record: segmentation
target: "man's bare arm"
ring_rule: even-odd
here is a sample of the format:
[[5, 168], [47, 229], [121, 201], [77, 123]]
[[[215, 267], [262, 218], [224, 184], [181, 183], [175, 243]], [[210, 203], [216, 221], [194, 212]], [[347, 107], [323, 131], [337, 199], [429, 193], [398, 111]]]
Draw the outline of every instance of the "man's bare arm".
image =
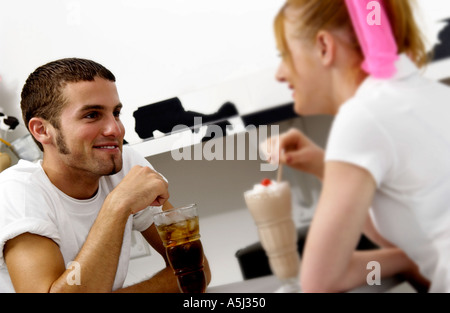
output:
[[48, 238], [27, 233], [18, 236], [6, 242], [4, 250], [5, 259], [12, 282], [17, 292], [108, 292], [112, 291], [122, 244], [125, 226], [130, 214], [138, 212], [151, 204], [164, 203], [168, 197], [167, 184], [160, 175], [148, 168], [136, 166], [130, 172], [106, 199], [87, 237], [86, 241], [75, 259], [80, 266], [80, 284], [67, 284], [71, 269], [66, 270], [61, 252], [55, 242]]

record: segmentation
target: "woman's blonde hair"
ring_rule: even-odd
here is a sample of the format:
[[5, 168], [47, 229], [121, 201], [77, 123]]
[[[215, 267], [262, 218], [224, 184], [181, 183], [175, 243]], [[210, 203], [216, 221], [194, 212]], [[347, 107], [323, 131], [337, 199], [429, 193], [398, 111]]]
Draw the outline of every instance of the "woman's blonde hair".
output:
[[[283, 54], [289, 54], [286, 42], [284, 30], [284, 22], [286, 18], [285, 11], [288, 8], [292, 8], [297, 12], [295, 21], [298, 34], [307, 39], [313, 41], [319, 30], [324, 30], [343, 29], [347, 28], [352, 30], [356, 42], [357, 41], [346, 5], [344, 0], [286, 0], [286, 2], [277, 15], [275, 19], [274, 26], [275, 35], [277, 42], [278, 50]], [[413, 60], [418, 67], [422, 67], [427, 63], [428, 59], [423, 36], [414, 18], [412, 0], [384, 0], [384, 7], [389, 18], [398, 49], [398, 53], [405, 53]], [[362, 54], [359, 44], [355, 42], [355, 48]]]

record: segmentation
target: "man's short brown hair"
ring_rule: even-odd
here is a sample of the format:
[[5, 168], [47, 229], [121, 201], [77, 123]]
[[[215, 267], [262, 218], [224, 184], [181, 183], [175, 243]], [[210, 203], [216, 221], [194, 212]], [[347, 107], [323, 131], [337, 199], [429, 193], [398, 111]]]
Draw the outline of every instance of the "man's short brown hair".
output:
[[[60, 129], [60, 116], [66, 102], [62, 94], [63, 89], [67, 83], [74, 83], [82, 81], [94, 81], [95, 77], [99, 77], [114, 82], [116, 81], [115, 76], [106, 68], [100, 64], [91, 60], [76, 58], [65, 58], [48, 63], [37, 68], [27, 79], [21, 93], [21, 102], [22, 116], [27, 129], [30, 119], [34, 117], [40, 117], [50, 122], [56, 129]], [[43, 151], [42, 144], [36, 141], [40, 149]]]

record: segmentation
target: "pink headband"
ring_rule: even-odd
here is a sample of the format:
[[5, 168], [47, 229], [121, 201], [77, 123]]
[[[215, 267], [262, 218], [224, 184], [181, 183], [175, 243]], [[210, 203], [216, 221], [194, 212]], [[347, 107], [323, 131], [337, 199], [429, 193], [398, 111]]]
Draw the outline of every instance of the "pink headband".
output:
[[383, 0], [345, 0], [352, 22], [354, 28], [364, 55], [365, 59], [362, 65], [363, 70], [376, 78], [391, 78], [396, 72], [395, 62], [398, 58], [397, 53], [397, 47], [388, 18], [383, 6]]

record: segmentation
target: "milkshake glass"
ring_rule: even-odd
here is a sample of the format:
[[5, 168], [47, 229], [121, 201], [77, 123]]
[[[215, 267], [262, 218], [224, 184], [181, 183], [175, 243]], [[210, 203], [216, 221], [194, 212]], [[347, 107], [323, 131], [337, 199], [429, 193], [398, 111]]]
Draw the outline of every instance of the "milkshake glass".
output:
[[300, 292], [299, 278], [300, 262], [300, 258], [297, 245], [297, 231], [292, 216], [291, 193], [290, 186], [287, 181], [277, 182], [266, 179], [260, 184], [255, 185], [253, 189], [244, 192], [244, 196], [246, 204], [257, 226], [259, 238], [268, 258], [270, 267], [275, 276], [281, 281], [282, 287], [278, 292]]

